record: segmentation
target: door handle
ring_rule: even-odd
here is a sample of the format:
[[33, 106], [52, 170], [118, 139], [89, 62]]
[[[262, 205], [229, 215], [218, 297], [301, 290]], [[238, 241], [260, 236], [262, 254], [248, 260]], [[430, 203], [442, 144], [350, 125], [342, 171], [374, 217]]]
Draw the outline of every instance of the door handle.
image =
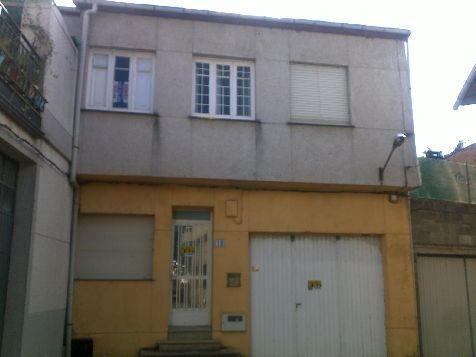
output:
[[296, 309], [301, 306], [302, 306], [302, 303], [298, 302], [300, 303], [296, 303], [295, 306]]

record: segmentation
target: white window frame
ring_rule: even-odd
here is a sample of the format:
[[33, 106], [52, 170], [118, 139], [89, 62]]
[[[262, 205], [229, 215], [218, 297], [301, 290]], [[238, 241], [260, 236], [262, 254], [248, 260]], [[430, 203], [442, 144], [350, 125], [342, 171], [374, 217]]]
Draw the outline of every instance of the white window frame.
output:
[[[118, 50], [94, 49], [90, 51], [88, 63], [88, 71], [86, 97], [85, 103], [87, 109], [110, 111], [125, 112], [140, 113], [149, 114], [154, 112], [155, 82], [155, 55], [150, 53], [142, 52], [137, 52]], [[121, 56], [130, 58], [129, 81], [129, 89], [128, 108], [119, 108], [113, 107], [113, 89], [114, 75], [115, 57]], [[146, 111], [142, 110], [134, 109], [135, 103], [135, 91], [137, 67], [137, 59], [151, 59], [152, 64], [151, 79], [150, 104], [150, 109]], [[92, 104], [92, 85], [93, 59], [94, 55], [108, 55], [107, 81], [106, 86], [106, 106], [96, 106]]]
[[[245, 61], [225, 59], [218, 59], [203, 57], [194, 57], [192, 74], [193, 78], [193, 82], [191, 110], [193, 116], [197, 117], [223, 119], [238, 120], [255, 120], [255, 73], [254, 62], [250, 61]], [[230, 65], [230, 115], [222, 115], [215, 114], [216, 110], [216, 65]], [[209, 72], [209, 109], [210, 113], [200, 113], [195, 111], [196, 85], [196, 63], [208, 63], [210, 67]], [[250, 116], [239, 116], [236, 114], [237, 110], [237, 66], [245, 66], [250, 67]]]

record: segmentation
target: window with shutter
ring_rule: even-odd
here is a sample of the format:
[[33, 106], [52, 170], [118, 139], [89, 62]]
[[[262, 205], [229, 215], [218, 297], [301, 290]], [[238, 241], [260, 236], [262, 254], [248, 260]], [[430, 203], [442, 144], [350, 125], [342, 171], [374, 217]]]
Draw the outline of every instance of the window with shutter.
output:
[[343, 67], [318, 65], [298, 64], [291, 64], [291, 115], [294, 120], [314, 121], [324, 123], [345, 124], [349, 122], [348, 94], [347, 85], [347, 70]]
[[152, 55], [138, 55], [134, 52], [94, 50], [91, 56], [88, 86], [87, 107], [93, 109], [147, 113], [151, 113], [153, 109], [153, 101], [154, 59]]
[[103, 214], [80, 214], [78, 220], [78, 230], [75, 273], [77, 279], [105, 279], [109, 280], [120, 279], [142, 280], [152, 278], [152, 265], [154, 234], [154, 216]]

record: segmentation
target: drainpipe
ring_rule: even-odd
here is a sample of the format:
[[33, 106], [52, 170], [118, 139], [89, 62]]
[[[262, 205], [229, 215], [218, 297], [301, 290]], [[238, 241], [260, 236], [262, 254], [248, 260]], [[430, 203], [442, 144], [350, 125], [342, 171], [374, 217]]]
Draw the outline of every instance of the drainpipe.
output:
[[76, 241], [76, 230], [79, 207], [78, 196], [78, 185], [76, 179], [79, 145], [80, 118], [83, 93], [87, 45], [89, 25], [89, 20], [91, 15], [97, 12], [97, 3], [93, 0], [92, 4], [92, 8], [83, 12], [80, 52], [75, 92], [74, 112], [73, 123], [73, 134], [72, 155], [69, 178], [70, 183], [73, 188], [72, 209], [72, 214], [70, 232], [69, 268], [68, 273], [67, 301], [66, 312], [66, 357], [71, 357], [72, 325], [73, 327], [72, 316], [72, 310], [74, 279], [75, 253]]

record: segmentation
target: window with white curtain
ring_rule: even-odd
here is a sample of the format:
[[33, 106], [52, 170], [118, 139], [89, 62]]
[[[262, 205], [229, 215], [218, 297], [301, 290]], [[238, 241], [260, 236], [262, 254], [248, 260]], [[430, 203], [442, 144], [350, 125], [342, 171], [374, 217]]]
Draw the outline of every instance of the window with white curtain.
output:
[[90, 61], [89, 82], [87, 97], [87, 107], [93, 109], [126, 111], [133, 112], [142, 112], [149, 113], [153, 111], [153, 90], [154, 68], [154, 57], [150, 54], [145, 54], [131, 53], [119, 51], [106, 51], [99, 50], [92, 51]]
[[291, 117], [295, 120], [313, 121], [334, 124], [344, 124], [349, 122], [350, 118], [349, 113], [348, 98], [347, 70], [345, 67], [321, 65], [303, 64], [296, 64], [292, 63], [290, 69], [291, 83]]
[[254, 66], [252, 62], [246, 62], [230, 60], [225, 60], [201, 58], [196, 58], [194, 64], [194, 85], [192, 107], [193, 114], [197, 116], [222, 118], [227, 119], [254, 119]]

